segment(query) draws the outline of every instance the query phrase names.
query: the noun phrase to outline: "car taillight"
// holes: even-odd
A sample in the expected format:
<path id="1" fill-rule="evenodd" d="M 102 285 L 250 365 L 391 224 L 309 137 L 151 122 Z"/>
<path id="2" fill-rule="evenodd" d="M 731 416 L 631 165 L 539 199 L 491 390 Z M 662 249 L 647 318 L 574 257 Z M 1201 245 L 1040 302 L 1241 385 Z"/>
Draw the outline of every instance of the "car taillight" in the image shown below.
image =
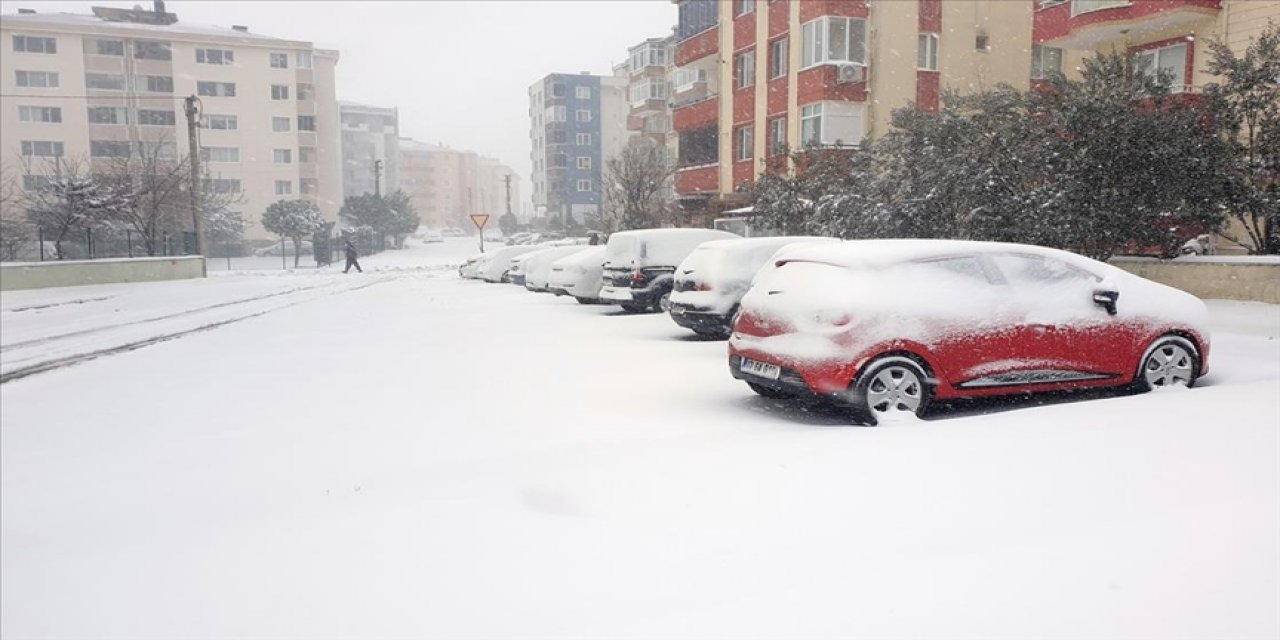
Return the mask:
<path id="1" fill-rule="evenodd" d="M 711 285 L 707 283 L 703 282 L 698 282 L 695 290 L 702 291 L 711 291 L 712 289 Z"/>
<path id="2" fill-rule="evenodd" d="M 841 311 L 822 311 L 816 314 L 815 319 L 820 323 L 838 327 L 842 327 L 851 323 L 853 318 L 849 313 Z"/>
<path id="3" fill-rule="evenodd" d="M 642 285 L 646 282 L 647 278 L 644 272 L 640 269 L 636 269 L 632 274 L 632 283 L 635 285 Z"/>
<path id="4" fill-rule="evenodd" d="M 771 320 L 751 311 L 743 311 L 738 314 L 733 328 L 735 332 L 760 337 L 786 333 L 791 329 L 784 323 Z"/>

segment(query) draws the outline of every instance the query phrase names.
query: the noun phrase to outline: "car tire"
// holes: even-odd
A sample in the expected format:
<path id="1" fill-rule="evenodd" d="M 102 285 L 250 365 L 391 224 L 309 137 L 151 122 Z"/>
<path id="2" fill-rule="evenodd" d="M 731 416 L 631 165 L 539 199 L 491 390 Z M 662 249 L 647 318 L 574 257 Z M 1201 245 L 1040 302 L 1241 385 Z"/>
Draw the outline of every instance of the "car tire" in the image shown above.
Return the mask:
<path id="1" fill-rule="evenodd" d="M 580 304 L 585 305 L 589 305 L 594 304 L 597 302 L 593 299 L 580 297 L 575 296 L 574 299 Z"/>
<path id="2" fill-rule="evenodd" d="M 908 411 L 922 417 L 928 409 L 932 398 L 932 390 L 929 384 L 929 375 L 919 363 L 905 356 L 886 356 L 869 363 L 851 386 L 851 399 L 857 421 L 868 426 L 876 426 L 882 416 L 893 410 Z"/>
<path id="3" fill-rule="evenodd" d="M 657 312 L 668 313 L 670 308 L 671 289 L 667 289 L 661 294 L 653 305 L 652 311 Z"/>
<path id="4" fill-rule="evenodd" d="M 776 399 L 778 400 L 794 398 L 795 394 L 751 382 L 747 382 L 748 386 L 756 393 L 761 396 L 770 399 Z"/>
<path id="5" fill-rule="evenodd" d="M 648 311 L 648 307 L 644 305 L 638 305 L 630 303 L 625 303 L 620 305 L 623 310 L 629 313 L 642 313 Z"/>
<path id="6" fill-rule="evenodd" d="M 1200 368 L 1200 354 L 1193 342 L 1181 336 L 1173 335 L 1165 335 L 1157 339 L 1143 354 L 1136 371 L 1133 386 L 1138 392 L 1147 392 L 1154 389 L 1179 386 L 1192 387 L 1199 376 Z"/>

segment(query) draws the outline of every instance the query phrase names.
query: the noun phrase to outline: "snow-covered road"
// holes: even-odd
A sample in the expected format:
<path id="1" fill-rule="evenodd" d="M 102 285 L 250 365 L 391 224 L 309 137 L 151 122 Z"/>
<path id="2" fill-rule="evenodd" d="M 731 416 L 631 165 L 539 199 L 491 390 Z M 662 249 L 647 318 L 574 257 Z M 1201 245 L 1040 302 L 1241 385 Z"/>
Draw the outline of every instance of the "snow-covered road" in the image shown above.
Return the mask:
<path id="1" fill-rule="evenodd" d="M 464 281 L 445 268 L 474 249 L 468 240 L 368 257 L 365 274 L 343 276 L 331 268 L 270 275 L 220 274 L 204 281 L 6 293 L 0 300 L 0 371 L 101 350 L 101 356 L 0 384 L 0 636 L 6 638 L 621 637 L 1272 638 L 1280 632 L 1280 306 L 1214 301 L 1213 373 L 1196 389 L 1035 406 L 970 407 L 878 428 L 844 427 L 840 414 L 763 400 L 727 375 L 724 342 L 698 341 L 662 316 L 632 316 L 506 286 Z M 173 338 L 135 350 L 114 348 L 172 332 Z M 233 316 L 238 320 L 199 332 L 186 330 Z"/>

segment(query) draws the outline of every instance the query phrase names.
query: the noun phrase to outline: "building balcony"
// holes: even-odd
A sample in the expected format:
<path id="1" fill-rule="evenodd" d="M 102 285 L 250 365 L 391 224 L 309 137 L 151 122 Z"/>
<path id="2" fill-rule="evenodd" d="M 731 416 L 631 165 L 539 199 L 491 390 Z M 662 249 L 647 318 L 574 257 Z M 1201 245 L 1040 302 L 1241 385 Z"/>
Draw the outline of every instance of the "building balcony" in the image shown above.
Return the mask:
<path id="1" fill-rule="evenodd" d="M 675 179 L 675 191 L 681 195 L 711 194 L 719 191 L 719 164 L 707 164 L 705 165 L 694 166 L 677 169 Z"/>
<path id="2" fill-rule="evenodd" d="M 676 46 L 675 65 L 684 66 L 710 55 L 718 53 L 719 35 L 719 26 L 702 31 L 679 42 Z"/>
<path id="3" fill-rule="evenodd" d="M 1057 2 L 1040 0 L 1034 16 L 1033 39 L 1036 43 L 1067 49 L 1092 50 L 1107 42 L 1122 39 L 1139 40 L 1148 35 L 1186 28 L 1193 24 L 1215 16 L 1221 8 L 1221 0 L 1068 0 Z"/>
<path id="4" fill-rule="evenodd" d="M 715 125 L 719 119 L 719 101 L 718 96 L 711 96 L 700 100 L 678 105 L 673 111 L 673 128 L 678 132 L 687 131 Z"/>

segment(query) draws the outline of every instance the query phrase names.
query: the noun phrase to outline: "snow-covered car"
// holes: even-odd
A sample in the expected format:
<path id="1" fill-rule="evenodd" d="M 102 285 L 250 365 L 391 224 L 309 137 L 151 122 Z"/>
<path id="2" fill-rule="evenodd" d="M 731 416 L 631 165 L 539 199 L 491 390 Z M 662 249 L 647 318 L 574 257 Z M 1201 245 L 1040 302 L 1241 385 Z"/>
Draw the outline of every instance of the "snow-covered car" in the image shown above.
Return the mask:
<path id="1" fill-rule="evenodd" d="M 480 253 L 469 257 L 459 267 L 459 275 L 464 278 L 471 279 L 479 279 L 483 270 L 493 253 Z"/>
<path id="2" fill-rule="evenodd" d="M 495 283 L 507 281 L 508 272 L 514 258 L 523 254 L 542 249 L 546 247 L 523 245 L 504 246 L 489 252 L 489 258 L 480 273 L 482 279 L 488 282 Z"/>
<path id="3" fill-rule="evenodd" d="M 526 277 L 525 265 L 527 260 L 544 252 L 550 250 L 550 247 L 541 247 L 536 250 L 515 256 L 511 260 L 507 273 L 503 281 L 520 286 L 524 286 Z"/>
<path id="4" fill-rule="evenodd" d="M 425 243 L 438 243 L 444 241 L 444 236 L 442 232 L 438 230 L 430 229 L 422 233 L 421 239 Z"/>
<path id="5" fill-rule="evenodd" d="M 605 258 L 606 247 L 601 245 L 588 246 L 580 252 L 559 259 L 551 264 L 548 285 L 548 290 L 557 295 L 572 295 L 580 304 L 593 304 L 599 302 L 599 295 L 602 285 L 603 262 Z"/>
<path id="6" fill-rule="evenodd" d="M 461 237 L 466 235 L 465 231 L 460 228 L 454 227 L 448 227 L 441 230 L 441 234 L 446 237 Z"/>
<path id="7" fill-rule="evenodd" d="M 932 401 L 1085 388 L 1130 386 L 1140 390 L 1191 385 L 1208 371 L 1209 341 L 1207 308 L 1201 299 L 1073 253 L 1027 245 L 943 240 L 867 240 L 797 246 L 780 251 L 776 268 L 762 272 L 742 300 L 729 343 L 730 371 L 759 394 L 774 398 L 814 394 L 849 405 L 856 420 L 872 425 L 891 411 L 924 413 Z"/>
<path id="8" fill-rule="evenodd" d="M 254 256 L 265 257 L 270 256 L 279 257 L 283 253 L 288 256 L 294 255 L 295 248 L 292 241 L 286 240 L 283 244 L 279 242 L 258 249 L 254 251 Z M 309 255 L 313 253 L 313 246 L 311 241 L 303 240 L 301 244 L 301 255 Z"/>
<path id="9" fill-rule="evenodd" d="M 521 265 L 523 278 L 521 283 L 528 291 L 541 292 L 548 292 L 548 282 L 550 277 L 552 264 L 558 260 L 578 253 L 589 248 L 585 245 L 568 245 L 566 246 L 558 246 L 531 253 L 525 255 Z"/>
<path id="10" fill-rule="evenodd" d="M 606 248 L 602 287 L 599 297 L 605 302 L 621 305 L 623 309 L 632 312 L 664 310 L 671 291 L 675 269 L 697 246 L 706 241 L 740 238 L 735 234 L 723 231 L 703 229 L 648 229 L 614 233 L 609 239 Z"/>
<path id="11" fill-rule="evenodd" d="M 838 242 L 835 238 L 790 236 L 716 240 L 702 243 L 677 266 L 668 312 L 675 323 L 700 335 L 727 337 L 730 331 L 732 317 L 757 272 L 767 265 L 771 256 L 784 247 L 806 242 Z"/>

